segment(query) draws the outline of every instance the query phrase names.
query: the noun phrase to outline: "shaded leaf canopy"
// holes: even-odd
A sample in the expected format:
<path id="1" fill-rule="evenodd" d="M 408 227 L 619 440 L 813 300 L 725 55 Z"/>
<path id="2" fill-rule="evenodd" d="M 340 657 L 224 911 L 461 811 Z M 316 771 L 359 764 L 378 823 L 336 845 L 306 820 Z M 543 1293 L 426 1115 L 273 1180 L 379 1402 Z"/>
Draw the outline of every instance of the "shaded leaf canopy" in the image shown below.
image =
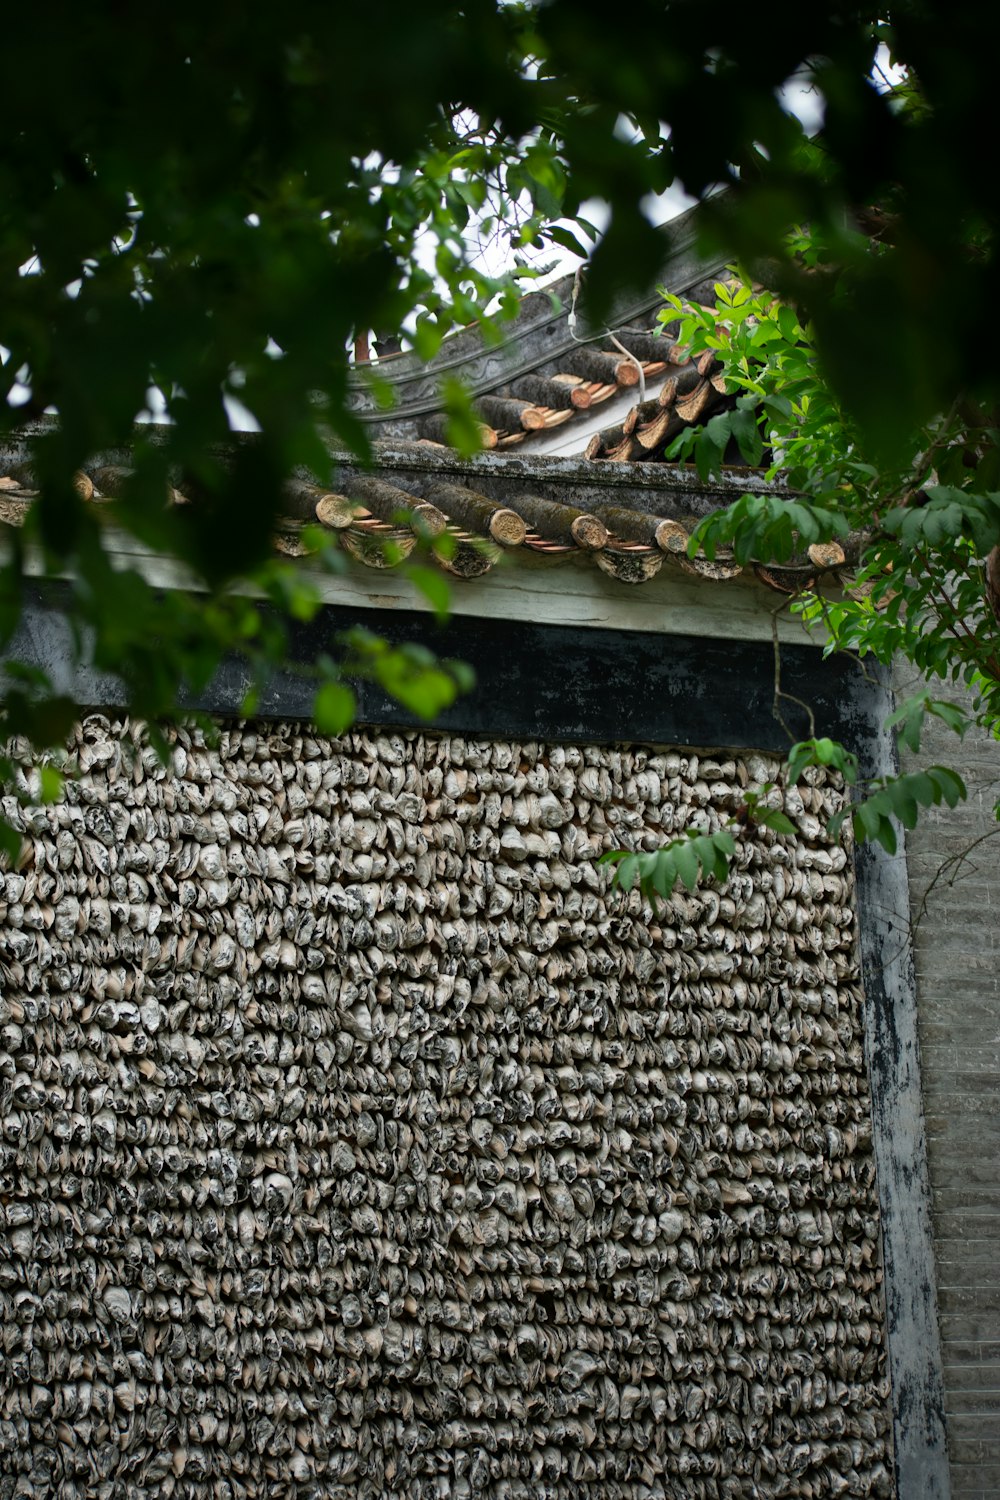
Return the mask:
<path id="1" fill-rule="evenodd" d="M 5 143 L 0 164 L 0 337 L 5 431 L 41 417 L 33 462 L 41 496 L 29 535 L 55 569 L 72 571 L 74 615 L 92 633 L 98 664 L 125 677 L 135 708 L 153 718 L 171 711 L 181 685 L 201 682 L 234 643 L 267 661 L 284 650 L 282 630 L 221 587 L 262 567 L 284 477 L 299 468 L 328 483 L 330 437 L 365 451 L 364 432 L 347 405 L 348 350 L 359 332 L 408 329 L 423 353 L 501 294 L 501 310 L 513 307 L 511 286 L 469 259 L 469 227 L 506 228 L 513 248 L 587 240 L 580 207 L 594 194 L 608 201 L 611 218 L 590 259 L 587 293 L 598 316 L 618 286 L 651 284 L 666 247 L 649 220 L 648 197 L 676 183 L 705 202 L 705 246 L 770 263 L 773 283 L 814 319 L 818 349 L 838 394 L 873 441 L 890 449 L 959 388 L 991 397 L 997 195 L 978 161 L 991 158 L 997 124 L 983 70 L 993 64 L 1000 16 L 971 3 L 949 7 L 947 48 L 929 7 L 775 4 L 755 7 L 635 1 L 619 16 L 588 0 L 523 5 L 474 0 L 348 7 L 302 1 L 261 8 L 176 0 L 155 24 L 135 6 L 17 8 L 4 20 Z M 182 556 L 213 591 L 206 598 L 162 599 L 137 576 L 111 570 L 97 517 L 76 496 L 73 471 L 109 450 L 127 449 L 134 476 L 116 503 L 116 520 L 153 548 Z M 376 665 L 425 706 L 458 689 L 453 670 L 402 663 L 384 652 Z M 46 740 L 58 718 L 36 682 L 9 703 L 29 737 Z M 22 548 L 11 542 L 0 582 L 0 630 L 8 640 L 17 620 Z M 815 89 L 824 121 L 820 149 L 810 149 L 786 93 L 796 83 Z M 807 270 L 786 252 L 787 230 L 810 220 L 826 249 Z M 264 569 L 263 592 L 301 618 L 317 601 Z M 231 445 L 229 411 L 237 399 L 261 429 L 254 443 Z M 348 713 L 347 693 L 327 689 L 320 707 L 331 725 Z M 892 66 L 905 68 L 908 108 L 879 79 Z M 187 508 L 163 506 L 168 479 L 197 500 Z M 156 431 L 132 426 L 142 412 L 163 418 Z M 337 684 L 342 663 L 332 657 L 320 675 Z"/>

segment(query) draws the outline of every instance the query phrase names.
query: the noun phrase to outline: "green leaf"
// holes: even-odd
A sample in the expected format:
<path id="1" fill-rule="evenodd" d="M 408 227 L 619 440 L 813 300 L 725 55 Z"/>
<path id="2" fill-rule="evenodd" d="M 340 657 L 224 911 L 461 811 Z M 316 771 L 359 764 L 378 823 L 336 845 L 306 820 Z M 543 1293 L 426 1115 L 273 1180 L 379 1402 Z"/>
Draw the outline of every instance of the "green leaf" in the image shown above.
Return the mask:
<path id="1" fill-rule="evenodd" d="M 313 707 L 313 715 L 317 728 L 323 733 L 339 737 L 349 728 L 354 719 L 356 711 L 356 698 L 352 689 L 344 683 L 329 680 L 320 686 L 315 696 Z"/>
<path id="2" fill-rule="evenodd" d="M 653 890 L 664 899 L 668 898 L 673 891 L 677 878 L 677 872 L 675 863 L 666 850 L 662 850 L 653 858 L 650 880 Z"/>
<path id="3" fill-rule="evenodd" d="M 711 842 L 718 853 L 724 860 L 728 861 L 735 855 L 736 847 L 735 839 L 732 833 L 724 829 L 711 836 Z"/>
<path id="4" fill-rule="evenodd" d="M 898 845 L 895 830 L 891 821 L 887 818 L 879 818 L 875 827 L 874 836 L 885 848 L 890 855 L 896 855 Z"/>
<path id="5" fill-rule="evenodd" d="M 927 706 L 929 711 L 944 722 L 946 726 L 962 738 L 970 726 L 970 721 L 968 713 L 956 705 L 940 700 L 930 700 Z"/>
<path id="6" fill-rule="evenodd" d="M 697 851 L 691 843 L 678 843 L 672 846 L 673 857 L 678 877 L 689 890 L 694 889 L 699 877 L 701 867 Z"/>
<path id="7" fill-rule="evenodd" d="M 920 807 L 938 806 L 943 801 L 952 808 L 968 794 L 961 776 L 949 768 L 934 765 L 924 771 L 907 773 L 881 781 L 872 795 L 853 808 L 853 820 L 855 832 L 859 840 L 872 839 L 882 843 L 890 853 L 895 853 L 897 842 L 892 820 L 896 819 L 908 830 L 916 826 Z M 831 821 L 831 833 L 839 829 L 843 815 Z"/>
<path id="8" fill-rule="evenodd" d="M 954 808 L 958 802 L 967 798 L 968 794 L 966 786 L 961 776 L 949 768 L 935 765 L 930 768 L 928 774 L 935 778 L 940 788 L 942 797 L 950 808 Z"/>
<path id="9" fill-rule="evenodd" d="M 22 845 L 22 835 L 0 816 L 0 854 L 4 855 L 11 866 L 15 866 L 19 858 Z"/>
<path id="10" fill-rule="evenodd" d="M 443 623 L 448 617 L 451 594 L 450 587 L 440 571 L 420 564 L 410 564 L 407 568 L 407 574 L 431 605 L 438 620 Z"/>
<path id="11" fill-rule="evenodd" d="M 446 330 L 440 326 L 428 317 L 422 317 L 417 320 L 414 331 L 413 343 L 415 351 L 422 360 L 429 361 L 438 353 Z"/>
<path id="12" fill-rule="evenodd" d="M 763 455 L 764 443 L 755 415 L 751 410 L 738 408 L 730 414 L 731 430 L 739 445 L 742 454 L 750 466 L 757 467 L 760 463 Z"/>
<path id="13" fill-rule="evenodd" d="M 886 720 L 886 728 L 897 728 L 899 742 L 913 753 L 919 752 L 921 730 L 927 706 L 927 694 L 920 694 L 909 698 L 898 707 Z"/>
<path id="14" fill-rule="evenodd" d="M 793 786 L 800 779 L 803 771 L 809 766 L 826 766 L 839 771 L 849 785 L 856 782 L 859 770 L 857 758 L 841 744 L 827 737 L 803 740 L 791 746 L 786 763 L 786 773 L 788 784 Z"/>
<path id="15" fill-rule="evenodd" d="M 464 458 L 472 457 L 482 450 L 482 436 L 479 422 L 472 409 L 471 398 L 468 391 L 461 381 L 450 375 L 442 383 L 441 391 L 446 421 L 446 434 L 448 443 Z"/>
<path id="16" fill-rule="evenodd" d="M 940 719 L 947 727 L 960 736 L 964 736 L 970 722 L 967 712 L 958 706 L 932 697 L 925 691 L 905 700 L 886 720 L 886 727 L 897 728 L 900 743 L 915 754 L 919 751 L 921 730 L 925 716 L 930 714 Z"/>
<path id="17" fill-rule="evenodd" d="M 714 878 L 721 883 L 727 878 L 730 860 L 735 852 L 735 841 L 727 829 L 710 835 L 690 833 L 684 838 L 674 840 L 659 850 L 638 855 L 615 851 L 601 856 L 599 863 L 621 862 L 628 878 L 627 887 L 619 870 L 614 883 L 630 889 L 637 875 L 644 895 L 655 905 L 658 899 L 667 900 L 679 881 L 692 890 L 701 878 Z"/>
<path id="18" fill-rule="evenodd" d="M 794 414 L 792 404 L 787 396 L 779 392 L 773 392 L 764 397 L 762 404 L 767 412 L 776 419 L 783 422 L 791 420 Z"/>
<path id="19" fill-rule="evenodd" d="M 701 852 L 702 856 L 704 874 L 706 878 L 713 878 L 720 884 L 724 882 L 728 876 L 729 870 L 729 857 L 718 841 L 718 836 L 704 841 L 704 846 Z"/>
<path id="20" fill-rule="evenodd" d="M 709 435 L 707 429 L 702 429 L 699 434 L 695 454 L 695 461 L 698 474 L 703 483 L 708 483 L 712 475 L 718 471 L 721 466 L 723 448 Z"/>
<path id="21" fill-rule="evenodd" d="M 779 306 L 777 313 L 777 322 L 782 336 L 790 343 L 796 343 L 801 333 L 793 308 L 786 306 Z"/>
<path id="22" fill-rule="evenodd" d="M 852 815 L 852 810 L 850 806 L 846 806 L 830 817 L 827 823 L 827 832 L 831 838 L 837 838 L 845 821 Z"/>
<path id="23" fill-rule="evenodd" d="M 855 829 L 861 838 L 873 838 L 877 836 L 882 820 L 880 813 L 868 802 L 863 802 L 857 806 L 854 815 Z"/>
<path id="24" fill-rule="evenodd" d="M 795 836 L 798 831 L 791 819 L 783 811 L 772 809 L 764 809 L 753 816 L 754 823 L 768 828 L 784 836 Z"/>
<path id="25" fill-rule="evenodd" d="M 43 764 L 38 768 L 40 789 L 39 794 L 40 801 L 44 804 L 52 804 L 58 801 L 62 793 L 63 785 L 63 776 L 57 768 L 48 764 Z"/>
<path id="26" fill-rule="evenodd" d="M 545 233 L 546 237 L 585 260 L 590 252 L 585 248 L 577 237 L 566 228 L 558 225 L 551 225 L 546 228 Z"/>
<path id="27" fill-rule="evenodd" d="M 807 740 L 793 745 L 788 754 L 786 765 L 786 772 L 788 784 L 793 787 L 801 778 L 803 771 L 808 767 L 817 764 L 813 740 Z"/>

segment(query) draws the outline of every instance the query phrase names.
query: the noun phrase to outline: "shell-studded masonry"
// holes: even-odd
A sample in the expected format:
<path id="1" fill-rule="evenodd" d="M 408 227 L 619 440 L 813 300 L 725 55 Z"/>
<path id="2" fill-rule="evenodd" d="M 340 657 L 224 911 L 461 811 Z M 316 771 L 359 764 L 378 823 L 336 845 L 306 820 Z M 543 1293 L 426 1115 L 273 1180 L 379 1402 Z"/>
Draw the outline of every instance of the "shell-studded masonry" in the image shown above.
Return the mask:
<path id="1" fill-rule="evenodd" d="M 329 742 L 287 724 L 224 728 L 214 748 L 180 731 L 170 771 L 121 724 L 93 715 L 76 734 L 64 802 L 19 814 L 29 835 L 17 870 L 0 876 L 0 1496 L 144 1497 L 489 1497 L 631 1500 L 890 1494 L 879 1229 L 849 859 L 824 831 L 841 793 L 818 772 L 784 799 L 799 836 L 748 828 L 728 884 L 677 895 L 657 913 L 610 891 L 605 849 L 651 847 L 684 827 L 717 827 L 741 807 L 746 787 L 775 777 L 775 763 L 633 748 L 523 744 L 370 732 Z"/>

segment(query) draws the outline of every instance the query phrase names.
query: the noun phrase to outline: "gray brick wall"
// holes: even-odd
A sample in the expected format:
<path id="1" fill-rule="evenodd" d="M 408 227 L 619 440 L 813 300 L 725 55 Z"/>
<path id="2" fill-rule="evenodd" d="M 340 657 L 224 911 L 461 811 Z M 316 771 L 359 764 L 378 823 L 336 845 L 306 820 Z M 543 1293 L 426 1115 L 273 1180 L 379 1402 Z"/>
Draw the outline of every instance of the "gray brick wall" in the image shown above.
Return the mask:
<path id="1" fill-rule="evenodd" d="M 924 736 L 926 759 L 954 765 L 965 777 L 970 799 L 954 811 L 933 809 L 906 840 L 912 906 L 916 916 L 928 888 L 937 877 L 914 933 L 923 1087 L 927 1130 L 953 1500 L 995 1500 L 1000 1493 L 1000 983 L 998 979 L 1000 933 L 1000 827 L 993 818 L 993 804 L 1000 792 L 1000 744 L 978 733 L 960 743 L 935 721 Z M 939 875 L 943 863 L 995 829 L 999 833 L 972 849 L 967 859 Z M 907 681 L 901 678 L 897 691 L 907 692 Z"/>

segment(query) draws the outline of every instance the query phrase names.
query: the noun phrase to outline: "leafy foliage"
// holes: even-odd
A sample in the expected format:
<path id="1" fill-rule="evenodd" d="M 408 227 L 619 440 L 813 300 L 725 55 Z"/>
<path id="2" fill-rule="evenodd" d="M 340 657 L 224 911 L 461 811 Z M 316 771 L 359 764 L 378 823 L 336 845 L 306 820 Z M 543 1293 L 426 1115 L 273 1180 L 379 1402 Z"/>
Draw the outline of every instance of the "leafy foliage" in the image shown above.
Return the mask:
<path id="1" fill-rule="evenodd" d="M 703 879 L 725 880 L 736 845 L 733 835 L 729 830 L 706 834 L 690 831 L 685 838 L 677 839 L 654 851 L 639 853 L 612 851 L 602 856 L 600 863 L 616 863 L 614 884 L 627 893 L 637 883 L 648 900 L 667 899 L 680 882 L 690 891 Z"/>
<path id="2" fill-rule="evenodd" d="M 880 780 L 875 791 L 861 802 L 836 814 L 830 822 L 830 832 L 836 835 L 846 818 L 851 817 L 855 837 L 859 842 L 867 839 L 879 841 L 891 855 L 896 852 L 897 842 L 894 820 L 909 830 L 915 827 L 921 807 L 938 806 L 943 802 L 952 809 L 968 795 L 961 777 L 950 768 L 934 765 L 921 772 L 910 773 Z"/>
<path id="3" fill-rule="evenodd" d="M 853 785 L 857 782 L 859 773 L 857 758 L 841 744 L 827 737 L 812 738 L 793 744 L 787 755 L 786 774 L 789 785 L 797 783 L 808 766 L 819 766 L 828 767 L 839 772 L 847 784 Z"/>
<path id="4" fill-rule="evenodd" d="M 791 818 L 776 803 L 782 797 L 774 783 L 767 782 L 756 788 L 746 789 L 740 806 L 726 826 L 708 833 L 694 828 L 656 850 L 643 852 L 609 851 L 598 862 L 616 865 L 612 884 L 626 893 L 637 884 L 645 898 L 655 906 L 659 900 L 666 901 L 680 883 L 691 891 L 702 881 L 714 880 L 721 885 L 727 879 L 736 848 L 736 840 L 757 829 L 767 829 L 779 837 L 796 836 L 797 830 Z"/>
<path id="5" fill-rule="evenodd" d="M 1000 560 L 1000 471 L 996 415 L 964 393 L 955 395 L 948 411 L 913 429 L 905 456 L 888 457 L 866 446 L 866 434 L 838 401 L 819 358 L 813 328 L 790 307 L 734 269 L 734 281 L 717 286 L 715 309 L 685 307 L 676 297 L 667 297 L 662 321 L 679 325 L 679 337 L 694 356 L 710 349 L 721 358 L 734 408 L 702 429 L 681 434 L 668 456 L 695 460 L 705 476 L 718 471 L 731 438 L 751 465 L 771 455 L 763 476 L 774 486 L 707 517 L 692 536 L 691 551 L 727 548 L 741 562 L 804 562 L 807 548 L 833 538 L 847 539 L 857 558 L 838 597 L 810 585 L 791 605 L 807 623 L 825 635 L 825 652 L 848 650 L 887 664 L 897 657 L 910 660 L 926 677 L 972 689 L 971 709 L 951 703 L 925 688 L 898 706 L 887 722 L 914 755 L 928 714 L 961 736 L 972 722 L 1000 738 L 1000 647 L 997 612 L 1000 596 L 992 573 Z M 959 774 L 937 765 L 858 788 L 856 802 L 831 822 L 833 834 L 850 818 L 856 839 L 874 839 L 895 853 L 898 827 L 913 828 L 921 808 L 955 804 L 967 794 Z M 810 764 L 833 767 L 853 786 L 860 782 L 857 761 L 845 748 L 828 738 L 815 737 L 789 748 L 785 776 L 792 785 Z M 793 246 L 805 265 L 817 263 L 817 237 L 798 232 Z"/>
<path id="6" fill-rule="evenodd" d="M 349 347 L 369 330 L 399 332 L 426 358 L 489 305 L 500 319 L 516 306 L 514 278 L 486 271 L 476 252 L 484 238 L 506 242 L 516 263 L 549 244 L 581 253 L 599 236 L 580 211 L 590 196 L 606 199 L 610 217 L 588 267 L 587 294 L 597 317 L 616 288 L 655 280 L 666 241 L 648 222 L 649 197 L 675 184 L 704 201 L 703 245 L 770 264 L 769 282 L 787 297 L 767 312 L 752 287 L 720 291 L 724 314 L 700 319 L 702 347 L 731 347 L 734 410 L 711 422 L 692 455 L 707 474 L 734 437 L 752 462 L 774 454 L 810 503 L 779 513 L 764 499 L 731 537 L 741 555 L 777 555 L 854 523 L 843 492 L 880 494 L 879 540 L 861 577 L 868 603 L 838 607 L 837 643 L 876 650 L 869 613 L 883 620 L 880 648 L 906 650 L 931 674 L 959 668 L 991 702 L 995 684 L 978 643 L 991 624 L 976 600 L 971 571 L 996 526 L 1000 474 L 995 399 L 997 195 L 979 163 L 998 131 L 988 75 L 1000 36 L 1000 13 L 962 0 L 949 8 L 947 48 L 929 8 L 813 7 L 773 0 L 751 25 L 731 0 L 707 7 L 637 0 L 624 30 L 578 0 L 385 2 L 377 15 L 311 0 L 256 10 L 178 0 L 155 29 L 140 9 L 55 4 L 16 8 L 4 21 L 6 140 L 0 179 L 0 437 L 29 423 L 39 497 L 28 536 L 7 538 L 0 573 L 0 646 L 16 632 L 28 546 L 72 582 L 67 607 L 82 648 L 124 681 L 132 710 L 156 725 L 234 649 L 245 654 L 259 682 L 287 652 L 287 626 L 237 594 L 249 584 L 293 620 L 317 608 L 315 592 L 265 557 L 284 478 L 305 471 L 330 483 L 329 437 L 365 454 L 366 434 L 347 402 Z M 129 449 L 134 475 L 112 518 L 148 548 L 180 560 L 204 592 L 161 594 L 108 559 L 106 517 L 79 502 L 72 475 L 104 452 Z M 46 682 L 8 676 L 0 732 L 54 744 L 70 710 Z M 430 711 L 459 685 L 454 670 L 408 661 L 393 648 L 356 654 L 356 663 Z M 886 580 L 930 552 L 955 564 L 959 582 L 943 598 L 937 571 L 899 607 Z M 315 670 L 322 721 L 341 724 L 350 705 L 345 659 Z M 882 483 L 885 463 L 906 467 L 921 423 L 934 448 L 933 470 L 911 486 Z M 796 83 L 811 87 L 825 110 L 821 150 L 810 144 L 786 97 Z M 468 448 L 476 435 L 462 394 L 446 391 L 452 437 Z M 229 420 L 235 401 L 259 427 L 255 442 L 232 443 Z M 924 622 L 943 615 L 974 647 L 951 650 Z M 168 480 L 196 501 L 180 510 L 162 504 Z M 789 228 L 811 222 L 814 240 L 788 246 Z M 973 412 L 941 417 L 960 388 Z M 846 419 L 860 440 L 834 450 Z M 814 351 L 823 356 L 824 381 L 812 383 Z M 879 75 L 902 68 L 894 89 Z M 862 447 L 880 455 L 866 472 Z"/>
<path id="7" fill-rule="evenodd" d="M 748 462 L 766 450 L 773 458 L 764 476 L 781 488 L 741 499 L 735 506 L 706 518 L 692 538 L 692 548 L 729 546 L 740 560 L 786 561 L 815 543 L 835 537 L 856 539 L 859 559 L 848 596 L 834 600 L 819 592 L 806 593 L 796 605 L 806 622 L 826 629 L 828 650 L 850 649 L 888 663 L 897 654 L 912 660 L 926 675 L 973 686 L 980 723 L 994 729 L 999 711 L 997 618 L 988 596 L 986 572 L 993 549 L 1000 541 L 1000 455 L 993 412 L 963 394 L 954 395 L 949 410 L 912 431 L 906 457 L 888 462 L 866 450 L 865 436 L 835 397 L 818 356 L 813 330 L 775 297 L 743 278 L 733 288 L 724 287 L 713 312 L 700 309 L 683 314 L 681 335 L 695 354 L 711 347 L 723 360 L 727 382 L 740 410 L 752 417 L 755 433 L 751 441 L 740 428 L 731 430 Z M 718 441 L 707 428 L 673 447 L 672 456 L 688 457 L 693 450 L 710 473 L 721 465 Z M 816 254 L 814 240 L 799 234 L 794 242 L 803 256 Z M 673 298 L 663 317 L 675 319 L 679 308 Z"/>
<path id="8" fill-rule="evenodd" d="M 346 637 L 347 656 L 344 665 L 345 674 L 355 679 L 366 678 L 380 684 L 386 692 L 411 712 L 422 718 L 433 719 L 452 703 L 459 692 L 468 692 L 473 688 L 475 679 L 472 669 L 465 662 L 450 660 L 439 661 L 425 646 L 413 643 L 393 644 L 361 627 L 356 627 Z"/>
<path id="9" fill-rule="evenodd" d="M 848 532 L 848 522 L 842 514 L 803 504 L 783 494 L 765 494 L 743 496 L 728 510 L 711 514 L 701 523 L 692 537 L 689 549 L 692 556 L 702 549 L 709 558 L 715 558 L 719 544 L 729 544 L 736 561 L 743 565 L 764 559 L 780 563 L 786 562 L 812 544 L 831 540 L 831 536 L 845 536 Z M 697 428 L 692 430 L 700 461 L 704 458 Z M 718 465 L 709 459 L 709 472 Z"/>
<path id="10" fill-rule="evenodd" d="M 767 795 L 773 788 L 773 784 L 767 782 L 759 792 L 750 790 L 745 795 L 741 821 L 756 827 L 766 827 L 783 836 L 794 836 L 796 832 L 795 825 L 785 812 L 768 804 Z"/>

